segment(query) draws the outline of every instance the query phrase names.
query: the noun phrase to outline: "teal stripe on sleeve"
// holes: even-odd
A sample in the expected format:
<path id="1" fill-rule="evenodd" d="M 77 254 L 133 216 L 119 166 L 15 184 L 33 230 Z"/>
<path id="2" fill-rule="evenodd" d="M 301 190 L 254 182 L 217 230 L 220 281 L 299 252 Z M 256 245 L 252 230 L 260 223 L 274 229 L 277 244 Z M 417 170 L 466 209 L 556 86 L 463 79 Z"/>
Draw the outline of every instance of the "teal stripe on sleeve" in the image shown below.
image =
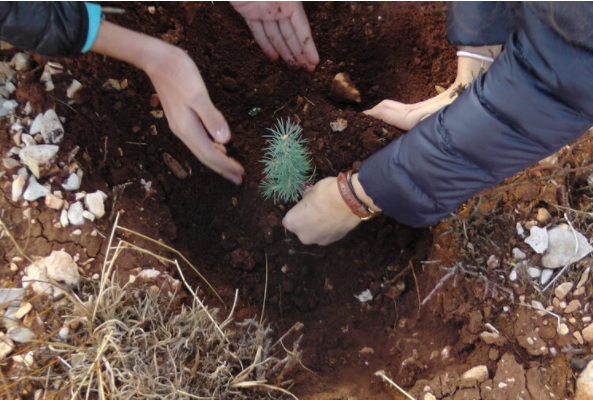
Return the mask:
<path id="1" fill-rule="evenodd" d="M 88 22 L 89 20 L 87 38 L 83 48 L 81 52 L 87 52 L 92 46 L 97 36 L 102 13 L 101 12 L 101 6 L 93 3 L 85 2 L 85 4 L 88 14 Z"/>

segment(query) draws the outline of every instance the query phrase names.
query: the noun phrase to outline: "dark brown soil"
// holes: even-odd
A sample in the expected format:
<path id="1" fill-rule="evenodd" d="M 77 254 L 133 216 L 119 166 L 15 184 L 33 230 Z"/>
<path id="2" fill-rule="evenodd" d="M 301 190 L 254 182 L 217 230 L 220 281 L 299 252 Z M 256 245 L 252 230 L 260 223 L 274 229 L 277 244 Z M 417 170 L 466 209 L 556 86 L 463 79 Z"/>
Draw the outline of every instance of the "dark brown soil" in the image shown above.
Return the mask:
<path id="1" fill-rule="evenodd" d="M 87 165 L 82 188 L 90 192 L 99 189 L 110 194 L 109 210 L 124 210 L 120 224 L 169 244 L 187 256 L 230 305 L 236 289 L 240 290 L 236 319 L 261 315 L 266 285 L 265 316 L 279 335 L 298 321 L 304 323 L 303 364 L 314 372 L 300 371 L 291 390 L 301 398 L 322 399 L 398 399 L 396 392 L 372 374 L 383 369 L 399 384 L 410 389 L 419 379 L 430 379 L 445 372 L 460 373 L 475 365 L 485 364 L 494 372 L 498 359 L 489 354 L 489 347 L 476 341 L 475 318 L 499 322 L 498 327 L 514 324 L 501 314 L 502 306 L 511 302 L 503 295 L 492 296 L 483 286 L 462 278 L 447 284 L 425 307 L 419 305 L 445 273 L 438 266 L 450 266 L 464 257 L 468 241 L 473 243 L 475 252 L 506 258 L 514 244 L 514 214 L 497 214 L 464 236 L 461 227 L 453 218 L 432 229 L 411 229 L 385 217 L 365 223 L 338 243 L 325 247 L 302 245 L 296 237 L 282 228 L 281 220 L 292 204 L 275 205 L 261 197 L 260 186 L 265 132 L 281 117 L 301 121 L 318 179 L 350 169 L 403 132 L 360 113 L 386 98 L 412 103 L 435 95 L 435 85 L 446 86 L 455 78 L 455 49 L 446 42 L 444 29 L 445 7 L 443 3 L 305 3 L 321 62 L 314 73 L 291 69 L 282 62 L 270 62 L 258 47 L 242 19 L 227 2 L 156 3 L 156 14 L 149 14 L 146 3 L 123 3 L 126 13 L 107 17 L 121 25 L 167 40 L 185 49 L 198 65 L 214 103 L 227 118 L 233 134 L 228 152 L 245 166 L 247 174 L 241 187 L 236 187 L 201 165 L 170 131 L 165 120 L 151 117 L 149 101 L 154 90 L 145 74 L 129 65 L 93 54 L 60 61 L 85 88 L 72 108 L 60 102 L 72 77 L 55 78 L 56 90 L 49 95 L 35 79 L 19 88 L 18 102 L 32 101 L 36 112 L 54 105 L 59 115 L 66 117 L 64 149 L 81 146 L 79 157 Z M 362 104 L 355 106 L 334 103 L 328 95 L 332 80 L 338 72 L 347 72 L 362 94 Z M 192 173 L 188 179 L 177 179 L 161 160 L 166 151 Z M 93 239 L 85 233 L 74 251 L 87 251 L 87 257 L 97 257 L 102 239 Z M 514 344 L 500 350 L 500 355 L 509 350 L 525 367 L 539 360 Z M 129 87 L 119 93 L 100 89 L 109 78 L 127 79 Z M 30 247 L 41 254 L 67 240 L 47 237 Z M 349 121 L 346 131 L 332 133 L 329 123 L 340 117 Z M 374 300 L 364 305 L 353 296 L 369 288 Z M 553 387 L 558 397 L 567 396 L 565 369 L 561 384 Z M 155 193 L 148 197 L 139 180 L 152 181 Z M 114 205 L 114 188 L 130 182 Z M 186 274 L 195 286 L 205 286 L 189 269 Z M 130 268 L 147 265 L 142 258 L 130 259 Z M 102 232 L 109 232 L 109 220 L 98 222 Z M 450 346 L 449 359 L 439 356 L 444 347 Z M 248 114 L 254 106 L 262 109 L 256 117 Z M 202 290 L 214 307 L 217 303 L 207 290 Z M 469 204 L 461 218 L 471 218 Z M 155 125 L 158 135 L 150 135 L 151 125 Z M 52 229 L 49 217 L 44 236 Z M 92 251 L 83 249 L 95 240 Z"/>

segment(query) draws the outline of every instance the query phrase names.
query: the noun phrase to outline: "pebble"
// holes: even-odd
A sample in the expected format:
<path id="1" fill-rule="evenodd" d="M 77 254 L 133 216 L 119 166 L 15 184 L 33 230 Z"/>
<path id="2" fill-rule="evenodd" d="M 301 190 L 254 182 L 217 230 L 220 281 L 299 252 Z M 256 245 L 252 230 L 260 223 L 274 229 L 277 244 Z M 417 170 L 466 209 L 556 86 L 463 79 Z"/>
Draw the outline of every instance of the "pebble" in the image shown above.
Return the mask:
<path id="1" fill-rule="evenodd" d="M 73 236 L 80 236 L 82 233 L 83 232 L 79 229 L 77 229 L 75 230 L 71 233 Z"/>
<path id="2" fill-rule="evenodd" d="M 16 203 L 19 199 L 23 191 L 25 184 L 25 179 L 23 176 L 19 175 L 13 180 L 11 190 L 12 191 L 11 196 L 11 200 Z"/>
<path id="3" fill-rule="evenodd" d="M 58 144 L 63 140 L 64 134 L 64 130 L 61 122 L 54 109 L 48 109 L 43 115 L 40 128 L 40 132 L 45 143 Z"/>
<path id="4" fill-rule="evenodd" d="M 525 243 L 532 247 L 534 251 L 539 254 L 543 254 L 548 247 L 549 243 L 549 237 L 548 232 L 546 229 L 535 226 L 530 227 L 530 235 L 526 240 L 525 238 Z"/>
<path id="5" fill-rule="evenodd" d="M 584 344 L 584 340 L 582 334 L 580 332 L 576 331 L 573 334 L 573 335 L 579 344 L 579 345 L 583 345 Z"/>
<path id="6" fill-rule="evenodd" d="M 31 58 L 27 55 L 25 53 L 19 52 L 14 55 L 11 61 L 11 64 L 13 64 L 16 71 L 23 72 L 30 70 L 31 66 Z"/>
<path id="7" fill-rule="evenodd" d="M 23 302 L 20 306 L 16 311 L 14 315 L 16 319 L 21 319 L 27 314 L 31 311 L 32 307 L 31 303 L 27 302 Z"/>
<path id="8" fill-rule="evenodd" d="M 515 270 L 511 271 L 511 272 L 509 276 L 509 279 L 514 282 L 515 281 L 516 281 L 518 276 L 516 270 Z"/>
<path id="9" fill-rule="evenodd" d="M 562 335 L 563 336 L 568 334 L 569 333 L 569 329 L 567 325 L 563 323 L 559 325 L 557 329 L 558 334 Z"/>
<path id="10" fill-rule="evenodd" d="M 8 335 L 10 339 L 14 342 L 19 343 L 27 343 L 36 340 L 37 338 L 34 332 L 29 329 L 25 327 L 17 327 L 8 331 Z"/>
<path id="11" fill-rule="evenodd" d="M 585 295 L 586 288 L 584 287 L 579 287 L 574 291 L 572 295 L 575 297 L 582 296 L 584 293 Z"/>
<path id="12" fill-rule="evenodd" d="M 549 211 L 545 208 L 539 208 L 538 211 L 536 219 L 541 223 L 543 224 L 547 224 L 552 218 L 552 217 Z"/>
<path id="13" fill-rule="evenodd" d="M 493 269 L 499 267 L 500 263 L 499 259 L 494 255 L 492 255 L 488 258 L 487 263 L 488 268 Z"/>
<path id="14" fill-rule="evenodd" d="M 334 122 L 330 122 L 330 128 L 331 128 L 333 132 L 340 132 L 344 131 L 347 127 L 348 123 L 346 119 L 341 118 L 337 118 Z"/>
<path id="15" fill-rule="evenodd" d="M 569 262 L 575 263 L 593 251 L 593 247 L 588 243 L 588 239 L 579 232 L 574 231 L 566 224 L 561 224 L 549 230 L 549 247 L 542 258 L 542 265 L 547 268 L 552 269 L 561 268 Z M 578 252 L 574 256 L 575 244 L 575 233 L 577 238 Z"/>
<path id="16" fill-rule="evenodd" d="M 84 212 L 83 210 L 82 216 L 90 221 L 94 221 L 96 217 L 95 216 L 92 212 L 85 210 Z"/>
<path id="17" fill-rule="evenodd" d="M 0 290 L 0 304 L 4 305 L 4 304 L 12 302 L 10 305 L 15 306 L 19 306 L 24 297 L 25 289 L 21 288 L 4 288 Z"/>
<path id="18" fill-rule="evenodd" d="M 70 224 L 78 226 L 79 225 L 83 225 L 85 221 L 85 220 L 82 214 L 84 210 L 81 202 L 76 202 L 70 206 L 67 213 Z"/>
<path id="19" fill-rule="evenodd" d="M 483 341 L 487 344 L 493 344 L 499 346 L 503 346 L 506 342 L 506 338 L 502 337 L 500 334 L 493 332 L 488 332 L 484 331 L 479 335 L 482 340 Z"/>
<path id="20" fill-rule="evenodd" d="M 481 383 L 488 379 L 489 375 L 488 367 L 484 365 L 480 365 L 472 368 L 461 375 L 461 379 L 464 379 L 473 378 L 477 380 L 477 382 Z"/>
<path id="21" fill-rule="evenodd" d="M 161 272 L 155 269 L 144 269 L 146 270 L 142 270 L 137 276 L 139 278 L 149 279 L 153 279 L 159 277 L 161 274 Z"/>
<path id="22" fill-rule="evenodd" d="M 38 182 L 35 178 L 35 176 L 31 175 L 29 181 L 27 188 L 23 194 L 23 198 L 28 201 L 33 201 L 45 196 L 50 193 L 50 190 L 46 187 L 38 183 Z"/>
<path id="23" fill-rule="evenodd" d="M 533 267 L 529 267 L 528 270 L 528 274 L 529 274 L 531 278 L 537 278 L 541 276 L 541 272 L 542 272 L 539 268 Z"/>
<path id="24" fill-rule="evenodd" d="M 500 355 L 499 351 L 495 348 L 490 348 L 489 353 L 489 359 L 493 361 L 499 360 L 498 359 Z"/>
<path id="25" fill-rule="evenodd" d="M 330 95 L 334 101 L 340 102 L 351 103 L 361 103 L 361 95 L 358 89 L 354 85 L 351 80 L 348 74 L 344 73 L 338 73 L 334 77 L 330 91 Z"/>
<path id="26" fill-rule="evenodd" d="M 423 400 L 437 400 L 437 398 L 431 393 L 426 393 L 423 398 Z"/>
<path id="27" fill-rule="evenodd" d="M 2 332 L 0 332 L 0 361 L 6 358 L 7 355 L 11 353 L 14 348 L 14 343 L 9 337 L 9 336 Z"/>
<path id="28" fill-rule="evenodd" d="M 70 332 L 69 328 L 67 326 L 63 326 L 58 333 L 58 336 L 63 340 L 67 340 L 69 336 Z"/>
<path id="29" fill-rule="evenodd" d="M 519 222 L 517 222 L 516 227 L 517 233 L 519 236 L 524 237 L 525 233 L 525 231 L 521 223 Z"/>
<path id="30" fill-rule="evenodd" d="M 586 316 L 582 318 L 582 322 L 587 323 L 591 322 L 592 321 L 592 317 L 590 316 Z"/>
<path id="31" fill-rule="evenodd" d="M 593 323 L 592 323 L 582 330 L 582 335 L 586 342 L 591 343 L 593 342 Z"/>
<path id="32" fill-rule="evenodd" d="M 571 303 L 570 301 L 564 310 L 565 315 L 566 314 L 569 314 L 574 312 L 580 309 L 581 305 L 580 301 L 576 300 L 572 300 Z"/>
<path id="33" fill-rule="evenodd" d="M 94 280 L 98 280 L 100 279 L 100 275 L 97 273 L 96 273 L 92 275 L 92 279 Z"/>
<path id="34" fill-rule="evenodd" d="M 593 360 L 587 364 L 586 368 L 582 372 L 577 380 L 576 387 L 576 394 L 574 400 L 588 400 L 593 399 Z"/>
<path id="35" fill-rule="evenodd" d="M 58 210 L 62 208 L 65 201 L 58 197 L 53 194 L 50 193 L 45 196 L 45 205 L 49 208 L 53 209 Z"/>
<path id="36" fill-rule="evenodd" d="M 71 99 L 74 98 L 75 93 L 81 89 L 82 87 L 82 83 L 74 79 L 70 85 L 68 87 L 66 91 L 67 97 Z"/>
<path id="37" fill-rule="evenodd" d="M 21 149 L 19 156 L 21 160 L 35 176 L 38 179 L 45 175 L 53 166 L 59 147 L 55 145 L 44 144 L 44 145 L 27 146 Z"/>
<path id="38" fill-rule="evenodd" d="M 71 173 L 68 178 L 66 182 L 62 184 L 62 187 L 66 190 L 71 191 L 75 191 L 79 189 L 81 180 L 77 173 Z"/>
<path id="39" fill-rule="evenodd" d="M 105 215 L 104 201 L 106 200 L 107 196 L 104 192 L 98 191 L 94 193 L 90 193 L 86 195 L 84 200 L 87 208 L 98 220 Z"/>
<path id="40" fill-rule="evenodd" d="M 543 286 L 544 285 L 549 281 L 552 276 L 554 271 L 549 269 L 544 269 L 541 274 L 540 278 L 540 282 Z"/>
<path id="41" fill-rule="evenodd" d="M 21 165 L 19 161 L 15 159 L 11 158 L 3 158 L 2 160 L 4 168 L 9 169 L 11 169 L 19 167 Z"/>
<path id="42" fill-rule="evenodd" d="M 66 209 L 62 209 L 60 217 L 60 223 L 62 226 L 63 227 L 67 227 L 69 224 L 68 216 L 68 212 Z"/>
<path id="43" fill-rule="evenodd" d="M 522 260 L 526 259 L 526 253 L 521 250 L 518 248 L 513 248 L 512 251 L 512 255 L 515 260 Z"/>
<path id="44" fill-rule="evenodd" d="M 590 267 L 587 267 L 585 271 L 583 273 L 577 285 L 577 288 L 580 288 L 584 286 L 587 282 L 589 278 L 590 272 Z"/>
<path id="45" fill-rule="evenodd" d="M 554 291 L 555 296 L 559 299 L 562 300 L 569 294 L 572 289 L 574 285 L 572 282 L 567 282 L 560 284 Z"/>

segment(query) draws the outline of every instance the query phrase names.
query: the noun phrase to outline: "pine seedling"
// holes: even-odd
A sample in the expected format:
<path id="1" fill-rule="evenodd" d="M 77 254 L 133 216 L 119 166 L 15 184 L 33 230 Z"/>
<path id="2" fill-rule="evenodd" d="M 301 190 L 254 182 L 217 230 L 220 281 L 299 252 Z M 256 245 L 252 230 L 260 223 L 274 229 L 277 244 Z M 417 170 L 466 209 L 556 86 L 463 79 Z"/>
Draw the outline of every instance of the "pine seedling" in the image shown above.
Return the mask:
<path id="1" fill-rule="evenodd" d="M 268 146 L 265 150 L 265 154 L 262 162 L 265 166 L 263 173 L 264 177 L 261 186 L 265 200 L 273 198 L 274 203 L 280 202 L 293 202 L 297 201 L 302 192 L 309 177 L 308 174 L 311 169 L 308 150 L 305 146 L 306 141 L 299 136 L 303 129 L 296 123 L 291 123 L 290 117 L 285 121 L 279 118 L 274 128 L 266 128 L 273 134 L 264 136 L 268 139 Z"/>

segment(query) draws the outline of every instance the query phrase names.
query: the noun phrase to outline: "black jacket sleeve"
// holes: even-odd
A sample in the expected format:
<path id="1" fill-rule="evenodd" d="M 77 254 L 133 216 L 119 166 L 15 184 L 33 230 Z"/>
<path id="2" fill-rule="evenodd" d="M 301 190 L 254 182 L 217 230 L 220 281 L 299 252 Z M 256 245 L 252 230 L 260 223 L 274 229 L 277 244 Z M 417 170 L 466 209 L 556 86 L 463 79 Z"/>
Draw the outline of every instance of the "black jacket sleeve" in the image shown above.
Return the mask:
<path id="1" fill-rule="evenodd" d="M 523 22 L 506 43 L 504 49 L 487 72 L 477 77 L 470 87 L 463 92 L 455 102 L 422 121 L 412 130 L 363 162 L 359 177 L 365 192 L 389 215 L 403 223 L 414 226 L 426 226 L 434 224 L 472 196 L 550 155 L 579 137 L 593 125 L 593 53 L 584 45 L 572 44 L 556 31 L 550 21 L 525 4 L 521 9 Z"/>
<path id="2" fill-rule="evenodd" d="M 84 2 L 60 2 L 44 1 L 42 2 L 0 2 L 0 39 L 9 43 L 19 48 L 40 54 L 55 57 L 66 57 L 76 55 L 80 53 L 86 41 L 88 30 L 88 16 Z"/>

